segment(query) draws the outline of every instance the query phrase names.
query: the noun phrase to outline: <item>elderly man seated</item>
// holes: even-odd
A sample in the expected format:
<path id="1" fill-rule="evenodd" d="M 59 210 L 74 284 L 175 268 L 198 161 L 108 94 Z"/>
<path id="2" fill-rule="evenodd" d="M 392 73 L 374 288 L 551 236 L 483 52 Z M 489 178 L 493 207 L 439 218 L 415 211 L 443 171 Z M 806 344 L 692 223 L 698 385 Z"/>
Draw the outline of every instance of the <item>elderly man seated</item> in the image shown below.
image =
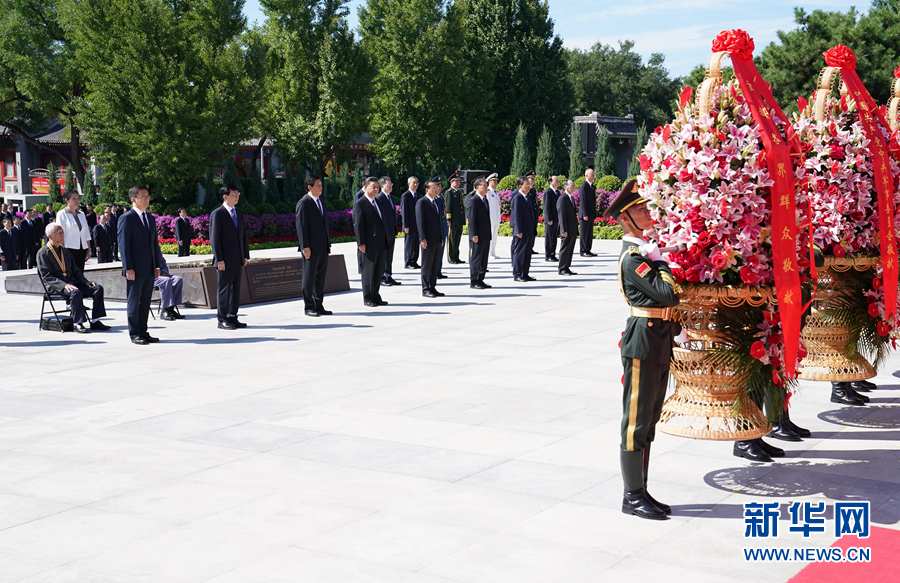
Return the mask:
<path id="1" fill-rule="evenodd" d="M 48 288 L 65 296 L 71 309 L 75 332 L 88 334 L 92 330 L 101 331 L 111 329 L 98 319 L 106 316 L 102 286 L 88 281 L 75 263 L 72 255 L 64 246 L 64 230 L 59 224 L 51 223 L 44 229 L 49 242 L 37 252 L 37 261 L 38 273 Z M 93 298 L 92 322 L 86 327 L 88 321 L 84 304 L 84 297 Z"/>
<path id="2" fill-rule="evenodd" d="M 170 274 L 164 257 L 160 256 L 161 261 L 160 266 L 160 277 L 156 278 L 154 284 L 159 288 L 161 303 L 161 319 L 169 321 L 186 318 L 178 311 L 177 306 L 183 302 L 183 278 L 179 276 L 174 276 Z"/>

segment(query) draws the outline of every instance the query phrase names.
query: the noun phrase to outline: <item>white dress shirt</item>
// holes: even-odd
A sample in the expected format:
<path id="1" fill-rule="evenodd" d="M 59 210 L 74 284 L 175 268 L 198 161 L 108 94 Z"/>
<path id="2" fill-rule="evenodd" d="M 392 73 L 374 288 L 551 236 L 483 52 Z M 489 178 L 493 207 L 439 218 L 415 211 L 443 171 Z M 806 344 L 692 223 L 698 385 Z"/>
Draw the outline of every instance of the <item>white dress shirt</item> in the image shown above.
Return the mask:
<path id="1" fill-rule="evenodd" d="M 56 223 L 62 227 L 64 232 L 64 247 L 71 249 L 90 249 L 91 235 L 85 215 L 81 210 L 77 211 L 77 222 L 75 216 L 69 212 L 67 208 L 57 213 L 56 218 Z M 79 229 L 78 223 L 80 222 L 81 228 Z"/>

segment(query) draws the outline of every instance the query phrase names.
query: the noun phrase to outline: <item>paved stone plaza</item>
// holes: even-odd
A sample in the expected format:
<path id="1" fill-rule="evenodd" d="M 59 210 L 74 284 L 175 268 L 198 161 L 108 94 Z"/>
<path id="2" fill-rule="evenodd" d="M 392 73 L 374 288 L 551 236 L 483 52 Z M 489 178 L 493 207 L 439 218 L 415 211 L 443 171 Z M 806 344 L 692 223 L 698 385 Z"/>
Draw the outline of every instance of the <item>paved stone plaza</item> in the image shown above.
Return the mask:
<path id="1" fill-rule="evenodd" d="M 858 409 L 830 404 L 827 384 L 804 382 L 792 401 L 792 420 L 814 431 L 812 439 L 783 445 L 788 455 L 772 464 L 753 464 L 732 456 L 730 442 L 703 442 L 658 434 L 650 470 L 651 493 L 674 507 L 671 520 L 655 522 L 622 515 L 618 451 L 622 375 L 617 343 L 627 311 L 614 274 L 620 241 L 598 241 L 596 258 L 575 257 L 571 279 L 558 276 L 554 265 L 535 255 L 532 283 L 513 283 L 508 262 L 493 261 L 486 291 L 468 289 L 468 265 L 443 267 L 451 279 L 438 281 L 445 298 L 423 299 L 417 272 L 402 269 L 402 250 L 395 255 L 395 275 L 404 285 L 381 290 L 388 307 L 364 308 L 352 243 L 335 245 L 334 252 L 345 253 L 352 292 L 325 297 L 333 317 L 307 318 L 300 300 L 244 307 L 241 312 L 248 329 L 218 331 L 213 310 L 184 309 L 185 321 L 150 323 L 159 344 L 135 347 L 126 333 L 124 303 L 109 302 L 111 331 L 86 336 L 38 331 L 39 296 L 0 295 L 0 342 L 4 363 L 0 396 L 0 581 L 38 583 L 254 583 L 299 582 L 508 583 L 655 581 L 702 582 L 786 582 L 809 563 L 746 563 L 743 547 L 828 547 L 833 534 L 748 541 L 744 536 L 743 503 L 870 500 L 873 527 L 897 529 L 900 522 L 900 397 L 899 358 L 893 354 L 877 379 L 870 406 Z M 253 256 L 297 256 L 293 248 Z M 498 245 L 508 257 L 508 238 Z"/>

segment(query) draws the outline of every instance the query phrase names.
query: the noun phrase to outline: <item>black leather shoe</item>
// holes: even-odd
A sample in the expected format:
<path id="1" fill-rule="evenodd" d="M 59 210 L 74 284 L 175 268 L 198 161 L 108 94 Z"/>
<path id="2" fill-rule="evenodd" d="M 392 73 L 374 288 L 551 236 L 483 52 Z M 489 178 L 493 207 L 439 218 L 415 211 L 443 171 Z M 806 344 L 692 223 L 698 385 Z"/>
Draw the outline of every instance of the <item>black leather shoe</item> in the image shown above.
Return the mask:
<path id="1" fill-rule="evenodd" d="M 877 385 L 865 380 L 855 381 L 851 382 L 851 388 L 858 392 L 869 392 L 877 388 Z"/>
<path id="2" fill-rule="evenodd" d="M 160 341 L 159 338 L 153 337 L 148 334 L 144 334 L 143 337 L 146 340 L 150 343 L 157 343 Z"/>
<path id="3" fill-rule="evenodd" d="M 589 253 L 583 252 L 579 254 L 581 255 L 579 256 L 584 257 L 590 257 Z"/>
<path id="4" fill-rule="evenodd" d="M 471 284 L 470 287 L 472 289 L 477 289 L 482 290 L 487 289 L 487 285 L 486 287 L 485 285 L 480 283 L 475 283 L 477 284 Z"/>
<path id="5" fill-rule="evenodd" d="M 111 327 L 99 321 L 91 323 L 90 328 L 93 331 L 106 331 L 111 329 Z"/>
<path id="6" fill-rule="evenodd" d="M 444 297 L 446 294 L 442 292 L 437 291 L 436 289 L 432 289 L 432 293 L 437 297 Z"/>
<path id="7" fill-rule="evenodd" d="M 421 269 L 421 265 L 417 264 L 413 263 L 415 264 L 412 264 L 412 268 L 415 269 Z"/>
<path id="8" fill-rule="evenodd" d="M 236 328 L 246 328 L 248 324 L 238 321 L 235 317 L 232 321 L 232 322 Z"/>
<path id="9" fill-rule="evenodd" d="M 531 250 L 531 254 L 533 255 L 537 255 L 538 253 L 537 251 L 533 250 Z"/>
<path id="10" fill-rule="evenodd" d="M 527 281 L 537 281 L 537 279 L 528 275 L 525 275 L 524 278 Z"/>
<path id="11" fill-rule="evenodd" d="M 631 491 L 625 491 L 622 506 L 622 512 L 643 518 L 655 520 L 667 520 L 666 513 L 649 500 L 644 489 L 640 489 Z"/>
<path id="12" fill-rule="evenodd" d="M 844 382 L 832 382 L 832 393 L 830 398 L 830 402 L 855 406 L 865 406 L 865 402 L 858 398 L 857 397 L 858 393 L 853 392 L 849 387 L 849 384 Z"/>
<path id="13" fill-rule="evenodd" d="M 790 429 L 802 438 L 807 438 L 811 437 L 811 431 L 796 425 L 790 418 L 789 414 L 786 410 L 782 417 L 782 424 Z"/>
<path id="14" fill-rule="evenodd" d="M 145 338 L 141 337 L 132 337 L 131 339 L 132 343 L 139 345 L 148 345 L 149 343 Z"/>
<path id="15" fill-rule="evenodd" d="M 658 501 L 647 491 L 645 485 L 645 495 L 650 502 L 652 503 L 663 512 L 667 515 L 671 515 L 671 508 L 669 505 L 662 503 Z"/>
<path id="16" fill-rule="evenodd" d="M 185 316 L 180 313 L 177 308 L 178 307 L 173 307 L 170 311 L 171 315 L 172 315 L 177 319 L 185 319 Z"/>
<path id="17" fill-rule="evenodd" d="M 315 317 L 319 317 L 320 315 L 318 311 L 316 310 L 309 310 L 309 309 L 304 311 L 306 316 Z"/>
<path id="18" fill-rule="evenodd" d="M 551 261 L 556 262 L 560 261 L 559 260 L 559 258 L 557 256 L 553 255 L 551 257 Z M 649 497 L 649 494 L 648 495 Z"/>
<path id="19" fill-rule="evenodd" d="M 529 281 L 521 277 L 514 277 L 514 281 L 519 282 L 526 282 Z"/>
<path id="20" fill-rule="evenodd" d="M 412 265 L 405 265 L 404 268 L 409 270 L 416 269 L 416 267 Z"/>
<path id="21" fill-rule="evenodd" d="M 388 280 L 391 285 L 402 285 L 402 282 L 397 281 L 395 280 L 391 277 L 389 277 Z"/>
<path id="22" fill-rule="evenodd" d="M 368 307 L 378 307 L 379 304 L 369 301 L 364 301 L 364 305 Z"/>
<path id="23" fill-rule="evenodd" d="M 777 447 L 767 443 L 761 438 L 756 438 L 758 439 L 753 440 L 764 452 L 768 454 L 772 457 L 784 457 L 785 453 L 783 449 Z"/>
<path id="24" fill-rule="evenodd" d="M 482 287 L 486 289 L 489 289 L 493 287 L 492 285 L 486 284 L 484 281 L 480 282 Z"/>
<path id="25" fill-rule="evenodd" d="M 321 307 L 320 306 L 317 310 L 317 311 L 319 315 L 332 315 L 333 313 L 334 312 L 325 309 Z"/>
<path id="26" fill-rule="evenodd" d="M 162 320 L 169 321 L 175 321 L 176 319 L 172 313 L 167 310 L 166 310 L 161 313 L 160 317 Z"/>
<path id="27" fill-rule="evenodd" d="M 232 321 L 219 321 L 217 326 L 219 329 L 230 330 L 236 330 L 237 328 Z"/>
<path id="28" fill-rule="evenodd" d="M 435 277 L 438 279 L 443 279 L 448 278 L 448 276 L 443 274 L 439 274 Z"/>
<path id="29" fill-rule="evenodd" d="M 858 393 L 852 386 L 846 390 L 855 397 L 860 400 L 864 403 L 869 403 L 871 398 L 866 395 Z"/>
<path id="30" fill-rule="evenodd" d="M 596 257 L 597 255 L 598 254 L 589 251 L 587 254 L 590 257 Z"/>
<path id="31" fill-rule="evenodd" d="M 388 302 L 383 300 L 377 300 L 376 303 L 379 306 L 384 306 L 388 305 Z"/>
<path id="32" fill-rule="evenodd" d="M 733 454 L 734 456 L 744 458 L 752 461 L 763 462 L 773 462 L 772 457 L 753 440 L 749 440 L 747 441 L 737 441 L 734 443 Z"/>
<path id="33" fill-rule="evenodd" d="M 439 296 L 437 296 L 431 291 L 423 291 L 422 293 L 423 297 L 430 298 L 436 298 Z"/>
<path id="34" fill-rule="evenodd" d="M 545 257 L 545 262 L 549 262 L 558 261 L 551 257 Z"/>
<path id="35" fill-rule="evenodd" d="M 386 279 L 382 279 L 381 284 L 383 286 L 387 286 L 389 287 L 393 285 L 390 281 Z"/>
<path id="36" fill-rule="evenodd" d="M 802 441 L 799 435 L 795 433 L 788 427 L 781 423 L 773 424 L 772 429 L 768 435 L 768 437 L 786 441 L 790 441 L 795 442 Z"/>
<path id="37" fill-rule="evenodd" d="M 77 333 L 84 334 L 88 334 L 91 332 L 90 328 L 86 327 L 83 323 L 76 323 L 78 324 L 74 324 L 74 331 Z"/>

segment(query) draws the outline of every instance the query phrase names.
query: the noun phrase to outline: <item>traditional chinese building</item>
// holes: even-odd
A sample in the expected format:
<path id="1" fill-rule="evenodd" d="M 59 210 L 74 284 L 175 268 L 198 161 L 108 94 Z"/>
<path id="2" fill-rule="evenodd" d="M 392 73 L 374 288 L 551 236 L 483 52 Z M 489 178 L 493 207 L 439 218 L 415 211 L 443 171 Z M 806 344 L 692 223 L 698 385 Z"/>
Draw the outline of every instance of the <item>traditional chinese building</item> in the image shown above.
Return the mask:
<path id="1" fill-rule="evenodd" d="M 583 151 L 586 153 L 587 167 L 594 167 L 598 138 L 601 128 L 606 128 L 609 133 L 616 160 L 616 175 L 624 181 L 628 176 L 629 168 L 634 151 L 637 146 L 637 134 L 638 128 L 631 113 L 624 117 L 603 116 L 595 111 L 589 115 L 574 117 L 572 127 L 575 131 L 576 137 L 580 133 Z"/>

